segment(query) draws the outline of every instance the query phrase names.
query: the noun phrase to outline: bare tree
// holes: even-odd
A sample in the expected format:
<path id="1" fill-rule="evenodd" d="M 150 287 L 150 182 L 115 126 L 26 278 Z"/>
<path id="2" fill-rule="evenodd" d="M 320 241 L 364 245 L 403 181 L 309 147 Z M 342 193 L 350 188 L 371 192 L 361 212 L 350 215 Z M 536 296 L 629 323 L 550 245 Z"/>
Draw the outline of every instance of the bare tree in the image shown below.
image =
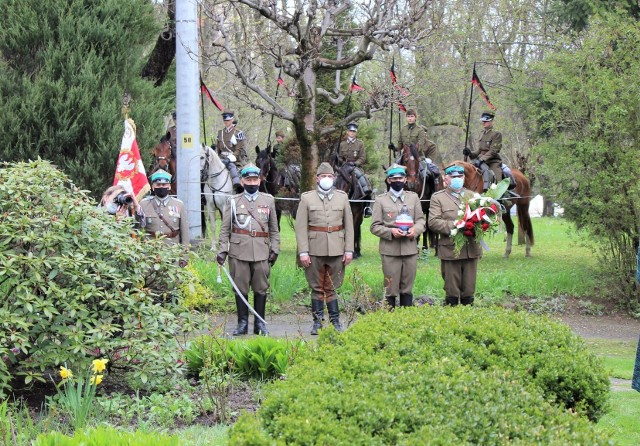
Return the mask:
<path id="1" fill-rule="evenodd" d="M 367 0 L 354 2 L 349 0 L 279 0 L 215 0 L 205 4 L 203 10 L 212 25 L 211 50 L 204 49 L 203 64 L 228 71 L 232 80 L 224 89 L 233 92 L 233 96 L 255 109 L 291 122 L 301 148 L 304 190 L 312 189 L 313 173 L 319 161 L 318 140 L 353 119 L 367 117 L 386 106 L 386 101 L 371 95 L 362 108 L 349 113 L 344 119 L 335 119 L 331 123 L 321 124 L 317 113 L 320 100 L 332 105 L 340 105 L 347 96 L 350 84 L 341 82 L 340 72 L 372 60 L 377 49 L 388 50 L 393 46 L 408 48 L 429 36 L 433 26 L 424 26 L 431 0 Z M 276 97 L 272 92 L 274 66 L 281 71 L 286 88 L 287 101 Z M 318 81 L 320 74 L 336 72 L 334 88 L 323 88 Z M 419 21 L 424 25 L 414 26 Z"/>

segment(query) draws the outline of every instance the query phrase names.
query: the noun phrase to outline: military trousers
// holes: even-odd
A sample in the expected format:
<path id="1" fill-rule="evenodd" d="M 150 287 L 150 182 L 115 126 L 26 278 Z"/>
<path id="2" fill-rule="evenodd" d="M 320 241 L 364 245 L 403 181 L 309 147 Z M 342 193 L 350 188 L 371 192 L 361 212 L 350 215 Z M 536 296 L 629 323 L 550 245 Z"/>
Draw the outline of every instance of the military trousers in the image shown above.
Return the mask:
<path id="1" fill-rule="evenodd" d="M 441 260 L 441 273 L 444 280 L 444 288 L 446 296 L 462 298 L 463 297 L 473 297 L 475 292 L 477 271 L 478 258 L 470 259 L 446 260 Z"/>
<path id="2" fill-rule="evenodd" d="M 400 294 L 412 294 L 413 287 L 416 275 L 418 254 L 413 255 L 397 256 L 381 255 L 382 261 L 382 266 L 384 278 L 385 297 L 396 297 Z"/>
<path id="3" fill-rule="evenodd" d="M 269 287 L 269 283 L 270 267 L 267 260 L 257 261 L 243 261 L 229 256 L 229 268 L 230 274 L 237 286 L 244 296 L 248 299 L 249 287 L 257 294 L 266 294 Z"/>
<path id="4" fill-rule="evenodd" d="M 335 301 L 338 297 L 336 291 L 343 283 L 345 266 L 342 260 L 342 256 L 316 256 L 310 255 L 311 265 L 305 269 L 305 273 L 306 279 L 311 290 L 311 299 L 326 302 Z"/>
<path id="5" fill-rule="evenodd" d="M 503 179 L 503 172 L 501 166 L 501 162 L 493 162 L 495 163 L 488 164 L 488 166 L 493 172 L 495 176 L 495 180 L 497 184 L 499 182 Z"/>

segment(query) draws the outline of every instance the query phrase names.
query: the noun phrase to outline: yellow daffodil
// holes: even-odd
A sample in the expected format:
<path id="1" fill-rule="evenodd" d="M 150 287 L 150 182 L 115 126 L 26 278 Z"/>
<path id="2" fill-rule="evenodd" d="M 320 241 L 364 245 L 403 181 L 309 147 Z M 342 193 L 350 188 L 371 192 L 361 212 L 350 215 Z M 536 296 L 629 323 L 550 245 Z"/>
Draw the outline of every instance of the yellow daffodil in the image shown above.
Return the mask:
<path id="1" fill-rule="evenodd" d="M 104 375 L 93 375 L 90 380 L 90 384 L 95 384 L 96 386 L 100 384 L 102 382 L 103 376 Z"/>
<path id="2" fill-rule="evenodd" d="M 60 372 L 59 372 L 62 379 L 69 379 L 73 378 L 73 374 L 71 370 L 63 366 L 60 367 Z"/>
<path id="3" fill-rule="evenodd" d="M 107 362 L 110 360 L 106 359 L 97 359 L 92 361 L 93 367 L 93 372 L 95 373 L 99 373 L 105 370 Z"/>

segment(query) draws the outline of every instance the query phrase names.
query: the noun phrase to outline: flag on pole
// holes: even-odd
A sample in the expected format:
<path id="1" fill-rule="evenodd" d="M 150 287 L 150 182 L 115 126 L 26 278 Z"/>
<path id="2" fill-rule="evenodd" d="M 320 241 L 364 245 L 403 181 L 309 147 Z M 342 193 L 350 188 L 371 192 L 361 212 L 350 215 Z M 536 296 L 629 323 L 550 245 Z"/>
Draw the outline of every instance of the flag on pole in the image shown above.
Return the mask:
<path id="1" fill-rule="evenodd" d="M 392 60 L 392 65 L 390 69 L 390 74 L 392 82 L 394 88 L 400 92 L 401 96 L 408 96 L 408 91 L 398 84 L 397 80 L 397 76 L 395 72 L 395 60 Z"/>
<path id="2" fill-rule="evenodd" d="M 496 110 L 496 107 L 492 104 L 486 91 L 478 77 L 474 66 L 472 78 L 472 84 L 476 86 L 479 90 L 481 95 L 488 105 L 492 110 Z"/>
<path id="3" fill-rule="evenodd" d="M 113 185 L 120 185 L 127 191 L 135 195 L 137 200 L 139 201 L 150 191 L 150 187 L 144 166 L 141 159 L 136 139 L 135 128 L 135 124 L 131 118 L 124 121 L 124 134 L 122 140 L 120 152 L 117 162 Z"/>
<path id="4" fill-rule="evenodd" d="M 365 90 L 354 81 L 356 80 L 353 80 L 350 87 L 350 92 L 355 92 L 362 91 Z"/>
<path id="5" fill-rule="evenodd" d="M 295 96 L 294 92 L 288 88 L 288 87 L 284 81 L 281 76 L 278 76 L 277 83 L 282 86 L 284 87 L 287 92 L 288 96 Z"/>
<path id="6" fill-rule="evenodd" d="M 224 107 L 214 98 L 212 94 L 203 81 L 201 77 L 200 79 L 201 89 L 201 93 L 205 95 L 220 111 L 224 111 Z"/>
<path id="7" fill-rule="evenodd" d="M 398 100 L 398 104 L 399 110 L 405 113 L 407 112 L 407 110 L 405 106 L 401 100 Z"/>

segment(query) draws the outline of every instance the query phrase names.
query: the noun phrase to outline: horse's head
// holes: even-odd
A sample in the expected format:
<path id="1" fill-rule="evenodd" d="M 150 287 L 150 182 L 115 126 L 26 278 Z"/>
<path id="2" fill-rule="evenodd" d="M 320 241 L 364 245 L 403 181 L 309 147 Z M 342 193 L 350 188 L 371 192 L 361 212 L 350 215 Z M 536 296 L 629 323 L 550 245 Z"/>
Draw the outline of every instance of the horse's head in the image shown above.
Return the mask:
<path id="1" fill-rule="evenodd" d="M 260 190 L 265 192 L 276 193 L 278 188 L 280 187 L 280 176 L 275 159 L 274 158 L 271 146 L 266 146 L 268 147 L 262 151 L 258 145 L 255 149 L 257 155 L 255 163 L 260 170 Z"/>
<path id="2" fill-rule="evenodd" d="M 413 144 L 403 144 L 402 151 L 401 164 L 405 166 L 407 170 L 407 184 L 406 186 L 407 190 L 417 191 L 421 186 L 419 175 L 419 166 L 420 158 L 418 152 Z"/>
<path id="3" fill-rule="evenodd" d="M 169 163 L 171 159 L 171 149 L 169 140 L 166 135 L 161 138 L 159 143 L 152 149 L 152 153 L 154 157 L 154 161 L 156 168 L 162 169 L 168 171 L 170 170 Z"/>

